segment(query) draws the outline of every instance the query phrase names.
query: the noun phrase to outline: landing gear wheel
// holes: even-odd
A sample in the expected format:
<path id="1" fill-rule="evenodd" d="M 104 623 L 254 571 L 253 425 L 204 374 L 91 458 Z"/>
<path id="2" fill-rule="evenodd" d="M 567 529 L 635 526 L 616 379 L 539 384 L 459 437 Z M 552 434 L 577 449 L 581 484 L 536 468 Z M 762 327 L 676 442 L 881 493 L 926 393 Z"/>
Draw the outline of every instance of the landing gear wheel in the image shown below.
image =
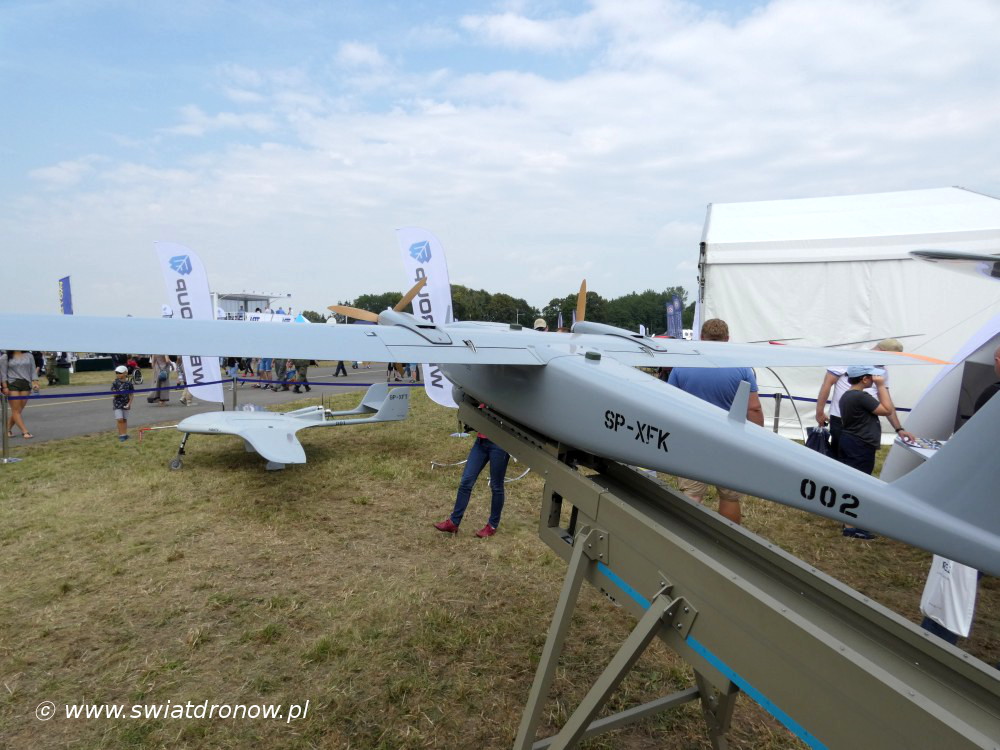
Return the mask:
<path id="1" fill-rule="evenodd" d="M 175 457 L 170 461 L 168 465 L 171 470 L 178 470 L 182 468 L 182 461 L 179 457 Z"/>

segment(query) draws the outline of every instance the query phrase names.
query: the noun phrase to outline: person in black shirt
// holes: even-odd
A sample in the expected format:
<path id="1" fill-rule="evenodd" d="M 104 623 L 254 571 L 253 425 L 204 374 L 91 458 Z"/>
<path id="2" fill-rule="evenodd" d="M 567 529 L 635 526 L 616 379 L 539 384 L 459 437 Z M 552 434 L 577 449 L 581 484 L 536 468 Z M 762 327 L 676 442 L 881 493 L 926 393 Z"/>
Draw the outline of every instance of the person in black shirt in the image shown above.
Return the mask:
<path id="1" fill-rule="evenodd" d="M 891 415 L 895 411 L 884 384 L 883 371 L 872 366 L 856 366 L 848 368 L 847 375 L 851 388 L 841 398 L 842 433 L 840 461 L 869 475 L 874 469 L 875 457 L 881 441 L 881 429 L 878 417 Z M 879 397 L 878 401 L 863 389 L 876 386 Z M 848 437 L 845 451 L 844 435 Z"/>
<path id="2" fill-rule="evenodd" d="M 889 416 L 895 411 L 884 381 L 884 370 L 869 366 L 851 366 L 846 373 L 851 388 L 840 398 L 840 409 L 842 425 L 839 446 L 838 460 L 843 463 L 867 474 L 872 474 L 881 440 L 880 416 Z M 877 536 L 865 530 L 845 525 L 843 532 L 845 536 L 873 540 Z M 864 390 L 873 385 L 877 388 L 878 401 Z"/>

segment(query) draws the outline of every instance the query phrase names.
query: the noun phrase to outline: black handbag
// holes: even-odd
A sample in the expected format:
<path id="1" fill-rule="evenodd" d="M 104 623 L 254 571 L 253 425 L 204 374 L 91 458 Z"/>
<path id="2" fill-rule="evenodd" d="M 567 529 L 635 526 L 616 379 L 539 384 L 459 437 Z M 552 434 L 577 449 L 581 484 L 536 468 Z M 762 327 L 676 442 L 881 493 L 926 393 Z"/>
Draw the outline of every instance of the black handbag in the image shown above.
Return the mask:
<path id="1" fill-rule="evenodd" d="M 825 456 L 829 456 L 831 451 L 830 438 L 830 431 L 825 427 L 809 427 L 807 431 L 806 447 L 816 451 Z"/>

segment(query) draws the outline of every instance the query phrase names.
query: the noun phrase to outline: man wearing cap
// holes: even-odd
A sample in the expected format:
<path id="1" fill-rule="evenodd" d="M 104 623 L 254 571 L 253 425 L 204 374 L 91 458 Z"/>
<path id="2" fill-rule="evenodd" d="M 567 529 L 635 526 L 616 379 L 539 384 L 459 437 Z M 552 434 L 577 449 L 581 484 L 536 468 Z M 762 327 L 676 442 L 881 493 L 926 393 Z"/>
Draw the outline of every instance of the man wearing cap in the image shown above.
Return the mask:
<path id="1" fill-rule="evenodd" d="M 850 388 L 844 367 L 832 367 L 827 370 L 817 398 L 816 413 L 816 422 L 822 426 L 829 424 L 831 439 L 831 457 L 839 458 L 839 443 L 842 426 L 841 418 L 840 399 Z M 915 441 L 915 436 L 904 430 L 893 407 L 893 413 L 886 418 L 898 435 L 907 442 Z M 904 347 L 897 339 L 889 338 L 881 341 L 873 347 L 873 351 L 902 352 Z M 868 391 L 874 399 L 879 398 L 876 389 L 873 385 Z M 883 380 L 888 391 L 888 372 L 883 367 Z M 829 421 L 824 411 L 829 397 L 830 403 Z"/>
<path id="2" fill-rule="evenodd" d="M 889 417 L 895 411 L 884 381 L 885 370 L 871 366 L 849 366 L 845 372 L 850 388 L 840 398 L 841 428 L 838 459 L 844 464 L 870 475 L 874 470 L 876 455 L 881 443 L 881 428 L 878 417 L 883 416 Z M 877 536 L 866 530 L 846 525 L 843 530 L 844 536 L 873 540 Z M 874 386 L 878 397 L 876 401 L 867 390 Z"/>
<path id="3" fill-rule="evenodd" d="M 113 407 L 118 429 L 118 442 L 124 442 L 128 440 L 127 429 L 127 414 L 130 409 L 134 393 L 134 387 L 132 382 L 128 377 L 128 368 L 122 364 L 115 368 L 116 376 L 110 390 L 115 393 L 113 400 Z"/>
<path id="4" fill-rule="evenodd" d="M 890 415 L 895 412 L 884 381 L 885 370 L 871 366 L 849 366 L 845 372 L 850 388 L 841 396 L 840 405 L 842 428 L 840 438 L 840 461 L 869 475 L 874 469 L 875 457 L 881 442 L 881 429 L 878 417 Z M 876 390 L 877 400 L 866 390 L 873 386 Z"/>
<path id="5" fill-rule="evenodd" d="M 544 318 L 539 318 L 534 321 L 533 326 L 534 330 L 538 331 L 547 332 L 549 329 L 547 322 Z"/>

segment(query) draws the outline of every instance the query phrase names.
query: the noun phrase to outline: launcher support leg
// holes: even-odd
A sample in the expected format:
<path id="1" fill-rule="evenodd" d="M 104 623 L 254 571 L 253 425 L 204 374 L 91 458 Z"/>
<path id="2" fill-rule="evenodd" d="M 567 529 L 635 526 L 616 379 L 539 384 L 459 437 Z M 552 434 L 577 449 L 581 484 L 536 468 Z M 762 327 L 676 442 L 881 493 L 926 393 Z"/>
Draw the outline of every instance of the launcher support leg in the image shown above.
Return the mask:
<path id="1" fill-rule="evenodd" d="M 702 711 L 713 750 L 728 750 L 729 745 L 726 736 L 729 730 L 739 688 L 731 681 L 726 692 L 717 691 L 710 682 L 699 672 L 695 670 L 695 679 L 701 701 Z"/>
<path id="2" fill-rule="evenodd" d="M 589 530 L 577 536 L 562 588 L 539 663 L 514 745 L 515 750 L 531 750 L 542 711 L 552 683 L 570 624 L 573 610 L 585 577 L 585 568 L 594 563 L 585 554 L 590 536 L 597 533 Z"/>
<path id="3" fill-rule="evenodd" d="M 663 626 L 671 620 L 676 602 L 669 600 L 661 594 L 657 596 L 619 650 L 550 745 L 551 750 L 565 750 L 575 746 L 591 724 L 594 718 Z"/>

